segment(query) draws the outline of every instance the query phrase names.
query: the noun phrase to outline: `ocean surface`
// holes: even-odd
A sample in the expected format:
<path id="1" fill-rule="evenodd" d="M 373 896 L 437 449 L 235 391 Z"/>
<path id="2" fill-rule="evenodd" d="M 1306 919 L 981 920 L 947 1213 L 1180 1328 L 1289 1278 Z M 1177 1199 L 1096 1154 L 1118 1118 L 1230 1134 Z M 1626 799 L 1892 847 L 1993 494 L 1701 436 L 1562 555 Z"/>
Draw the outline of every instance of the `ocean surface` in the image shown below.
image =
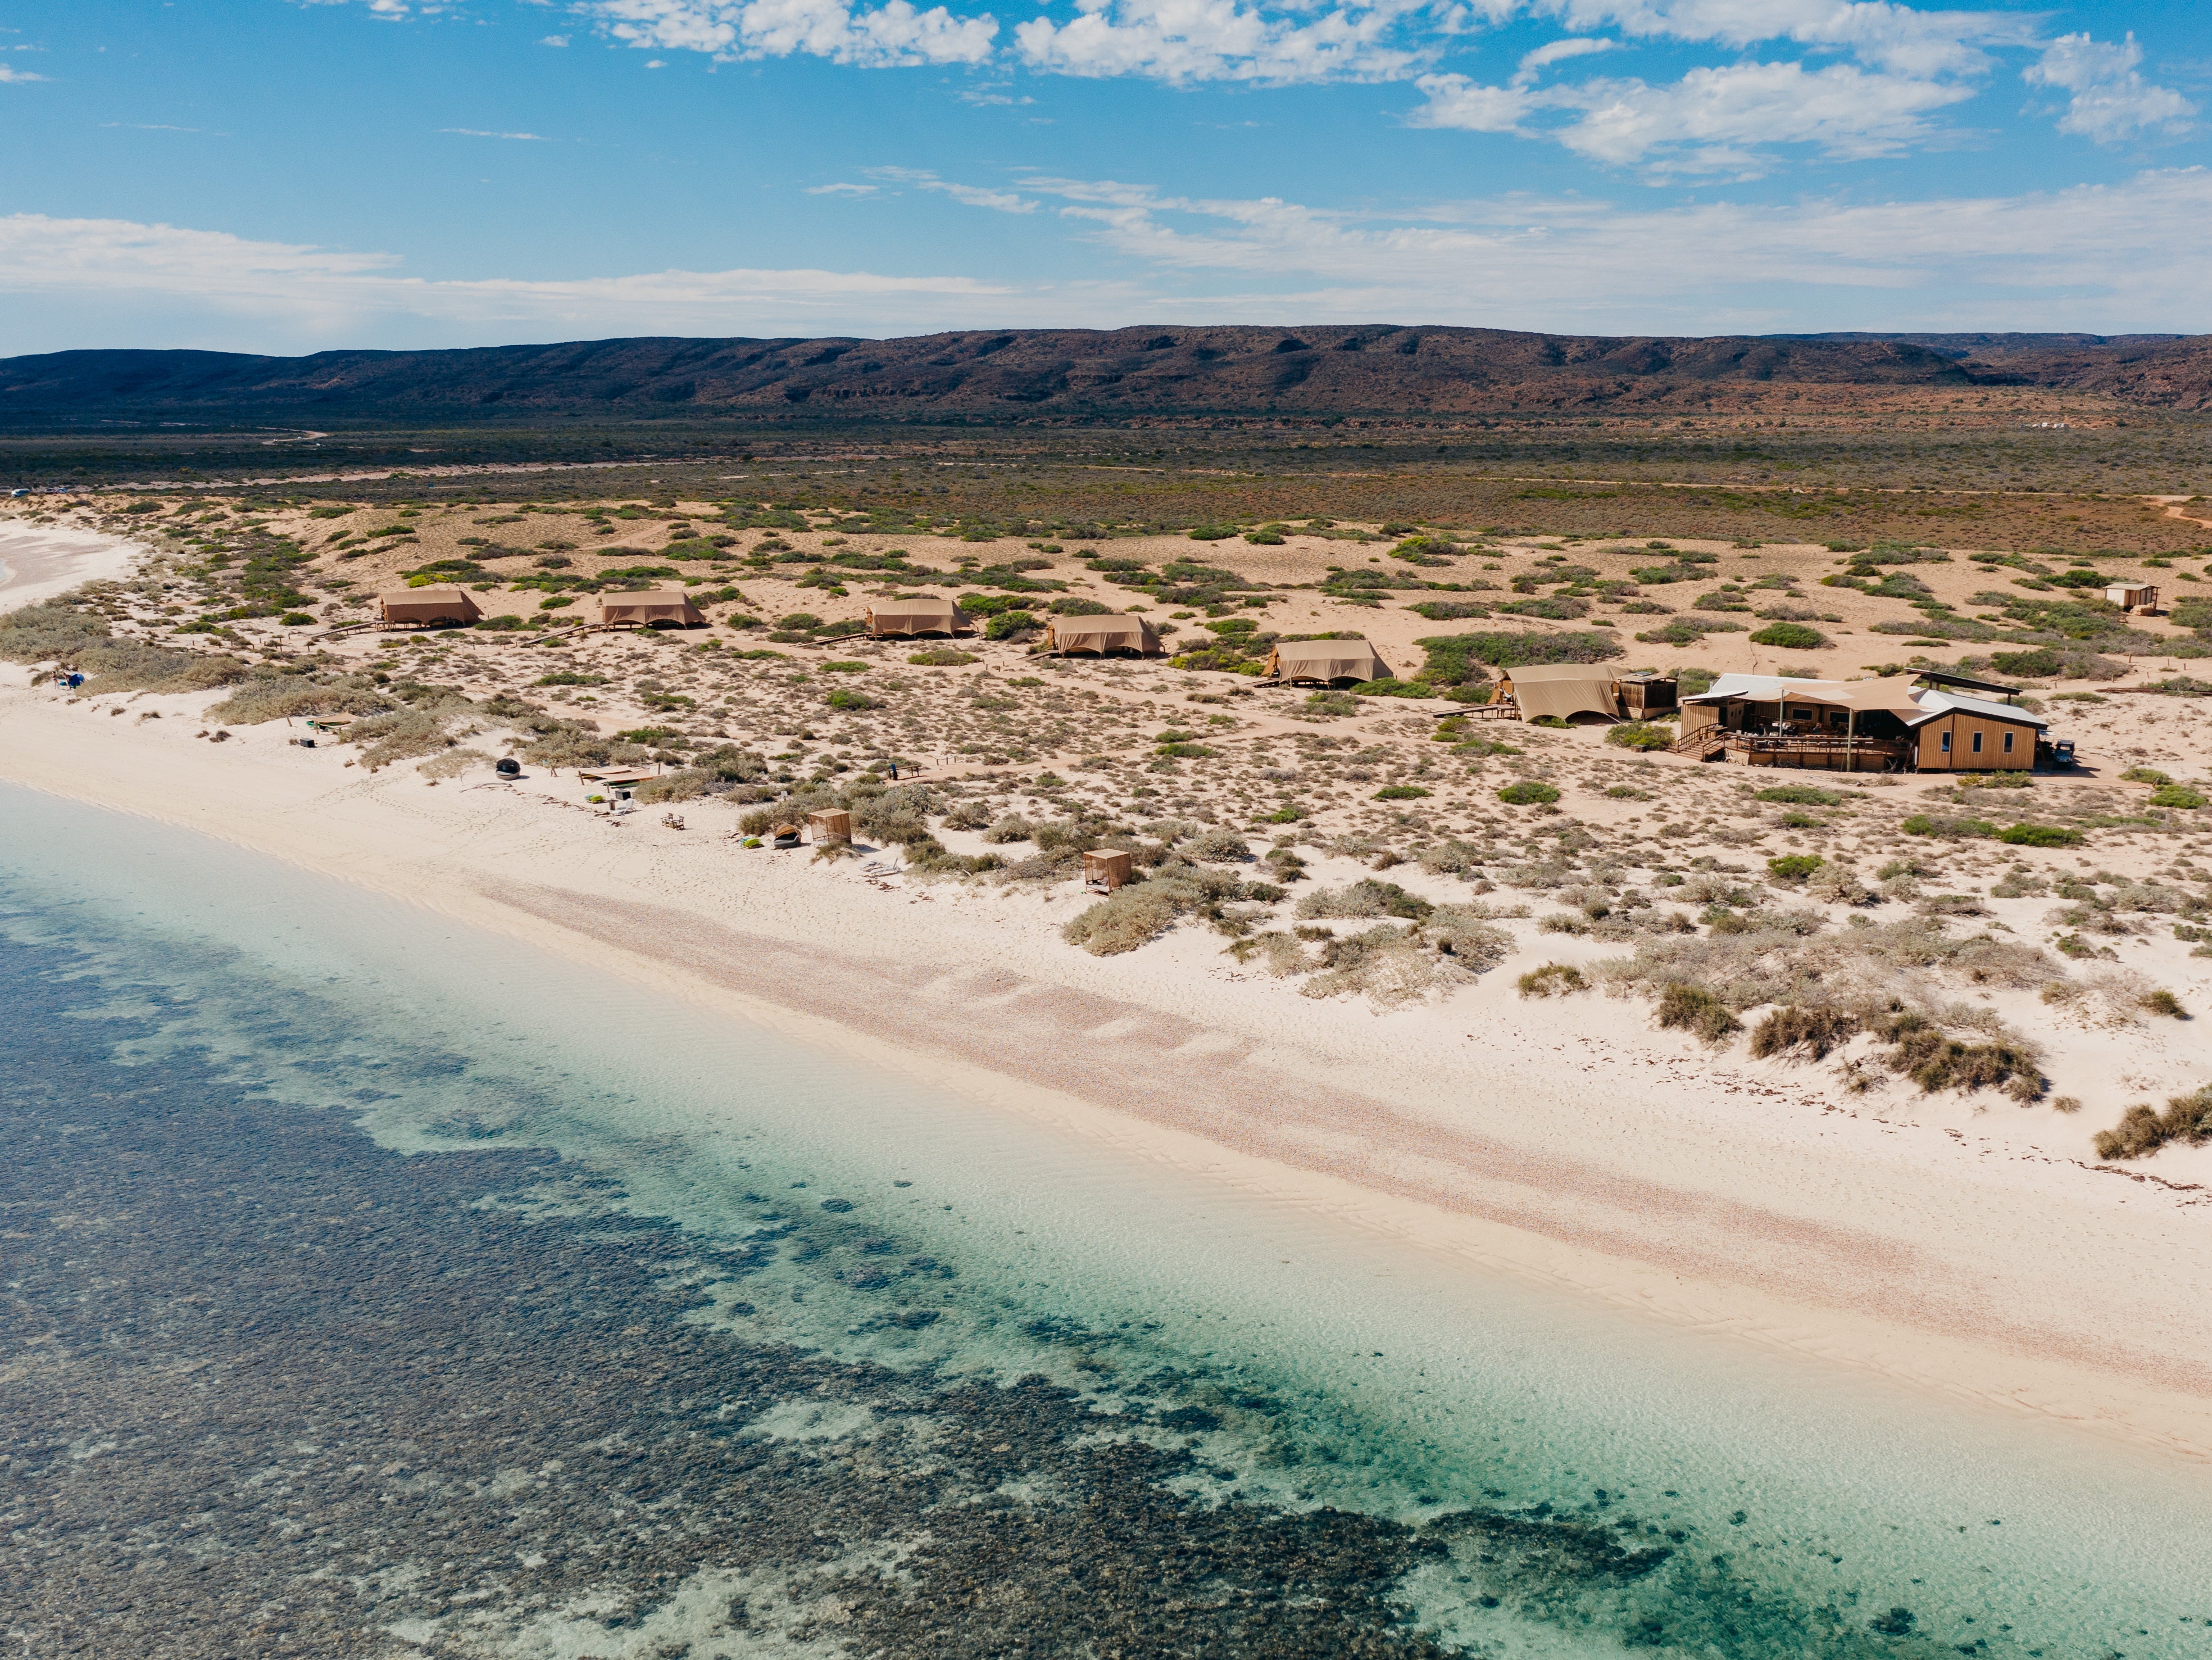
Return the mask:
<path id="1" fill-rule="evenodd" d="M 965 1656 L 2008 1657 L 2212 1657 L 2212 1483 L 2151 1456 L 1620 1312 L 1418 1250 L 960 1095 L 933 1090 L 395 901 L 156 824 L 0 786 L 0 1633 L 24 1655 L 510 1657 Z"/>

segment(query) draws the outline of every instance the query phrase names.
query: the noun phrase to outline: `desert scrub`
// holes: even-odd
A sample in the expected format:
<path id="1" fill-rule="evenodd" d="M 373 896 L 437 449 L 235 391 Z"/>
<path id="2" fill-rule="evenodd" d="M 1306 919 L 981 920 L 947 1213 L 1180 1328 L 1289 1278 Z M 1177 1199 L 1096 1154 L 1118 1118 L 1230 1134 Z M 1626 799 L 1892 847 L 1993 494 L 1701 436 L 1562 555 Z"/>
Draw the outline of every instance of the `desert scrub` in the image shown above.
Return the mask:
<path id="1" fill-rule="evenodd" d="M 483 751 L 473 748 L 455 748 L 422 762 L 416 769 L 417 772 L 428 778 L 444 780 L 458 776 L 471 766 L 492 764 L 493 757 Z"/>
<path id="2" fill-rule="evenodd" d="M 1545 998 L 1558 994 L 1568 994 L 1589 989 L 1589 982 L 1578 968 L 1553 961 L 1520 976 L 1516 982 L 1518 994 L 1523 998 Z"/>
<path id="3" fill-rule="evenodd" d="M 1833 806 L 1840 804 L 1844 797 L 1838 794 L 1811 785 L 1790 784 L 1762 788 L 1755 793 L 1754 799 L 1763 802 L 1825 806 Z"/>
<path id="4" fill-rule="evenodd" d="M 1705 988 L 1685 982 L 1678 982 L 1665 987 L 1654 1013 L 1661 1028 L 1688 1030 L 1710 1044 L 1725 1043 L 1743 1028 L 1741 1021 L 1725 1001 Z"/>
<path id="5" fill-rule="evenodd" d="M 1999 832 L 1996 838 L 2001 843 L 2039 847 L 2069 847 L 2081 845 L 2085 838 L 2081 831 L 2067 827 L 2020 822 Z"/>
<path id="6" fill-rule="evenodd" d="M 1231 830 L 1224 829 L 1206 831 L 1192 838 L 1179 849 L 1184 857 L 1197 862 L 1222 863 L 1249 861 L 1252 857 L 1250 848 L 1243 837 Z"/>
<path id="7" fill-rule="evenodd" d="M 1748 1047 L 1753 1057 L 1822 1060 L 1834 1049 L 1849 1042 L 1860 1028 L 1855 1015 L 1832 1008 L 1792 1005 L 1771 1012 L 1754 1030 Z"/>
<path id="8" fill-rule="evenodd" d="M 2212 1085 L 2191 1094 L 2170 1098 L 2166 1112 L 2161 1115 L 2146 1104 L 2130 1107 L 2115 1128 L 2098 1133 L 2094 1142 L 2098 1157 L 2108 1159 L 2133 1159 L 2149 1156 L 2171 1141 L 2198 1146 L 2212 1140 Z"/>
<path id="9" fill-rule="evenodd" d="M 2181 1020 L 2191 1018 L 2188 1012 L 2172 991 L 2162 988 L 2156 988 L 2144 994 L 2140 1000 L 2140 1006 L 2146 1012 L 2154 1015 Z"/>
<path id="10" fill-rule="evenodd" d="M 981 660 L 974 654 L 956 649 L 941 648 L 927 649 L 909 654 L 907 660 L 909 664 L 922 666 L 963 666 Z"/>
<path id="11" fill-rule="evenodd" d="M 204 714 L 208 720 L 234 725 L 254 724 L 303 715 L 347 714 L 364 715 L 386 712 L 394 707 L 391 700 L 375 691 L 365 678 L 353 677 L 319 682 L 306 676 L 278 674 L 262 670 L 235 686 L 230 696 L 210 706 Z"/>
<path id="12" fill-rule="evenodd" d="M 1497 796 L 1500 801 L 1510 806 L 1547 806 L 1559 801 L 1561 793 L 1556 787 L 1536 780 L 1522 780 L 1498 790 Z"/>
<path id="13" fill-rule="evenodd" d="M 732 786 L 755 781 L 768 775 L 768 763 L 757 753 L 739 751 L 731 745 L 694 757 L 688 767 L 635 786 L 632 791 L 636 800 L 647 804 L 674 802 L 726 792 Z"/>
<path id="14" fill-rule="evenodd" d="M 1948 1035 L 1929 1016 L 1910 1011 L 1893 1016 L 1876 1035 L 1893 1046 L 1884 1064 L 1919 1085 L 1925 1094 L 1952 1089 L 1968 1093 L 1984 1087 L 2002 1087 L 2014 1098 L 2025 1102 L 2037 1099 L 2045 1089 L 2037 1053 L 2031 1046 L 2018 1039 L 1967 1043 Z"/>
<path id="15" fill-rule="evenodd" d="M 1321 889 L 1304 896 L 1296 909 L 1301 920 L 1395 917 L 1415 921 L 1425 919 L 1437 909 L 1434 904 L 1392 883 L 1364 878 L 1341 890 Z"/>
<path id="16" fill-rule="evenodd" d="M 1627 721 L 1615 725 L 1608 730 L 1605 738 L 1607 743 L 1642 751 L 1654 751 L 1671 747 L 1675 734 L 1666 727 L 1650 721 Z"/>
<path id="17" fill-rule="evenodd" d="M 1816 918 L 1755 912 L 1744 915 L 1740 930 L 1701 937 L 1664 935 L 1642 940 L 1633 957 L 1596 964 L 1595 976 L 1615 991 L 1650 994 L 1677 982 L 1702 986 L 1739 1011 L 1766 1005 L 1886 1006 L 1921 988 L 1921 977 L 1937 976 L 1978 988 L 2032 990 L 2063 979 L 2058 966 L 2039 949 L 1983 933 L 1954 939 L 1935 919 L 1911 918 L 1884 926 L 1859 916 L 1850 927 L 1827 931 Z"/>
<path id="18" fill-rule="evenodd" d="M 366 745 L 359 757 L 359 763 L 371 773 L 399 761 L 427 756 L 453 746 L 459 740 L 447 733 L 447 724 L 467 709 L 465 703 L 457 706 L 441 704 L 404 709 L 358 721 L 347 732 L 349 740 Z"/>
<path id="19" fill-rule="evenodd" d="M 143 642 L 112 639 L 105 617 L 66 596 L 0 615 L 0 658 L 20 662 L 60 661 L 83 672 L 96 691 L 177 692 L 210 690 L 246 679 L 247 666 L 233 657 L 155 646 Z"/>
<path id="20" fill-rule="evenodd" d="M 1299 988 L 1302 995 L 1319 999 L 1349 994 L 1364 994 L 1377 1007 L 1396 1006 L 1466 983 L 1500 962 L 1511 948 L 1510 937 L 1454 907 L 1437 909 L 1425 922 L 1406 925 L 1384 924 L 1347 937 L 1322 939 L 1314 972 Z"/>
<path id="21" fill-rule="evenodd" d="M 1771 858 L 1766 861 L 1769 875 L 1778 881 L 1788 884 L 1801 884 L 1822 867 L 1826 861 L 1816 854 L 1791 854 Z"/>
<path id="22" fill-rule="evenodd" d="M 1243 881 L 1229 873 L 1176 861 L 1164 865 L 1144 879 L 1127 885 L 1077 915 L 1063 928 L 1063 938 L 1095 955 L 1111 955 L 1135 949 L 1158 937 L 1184 915 L 1197 914 L 1234 934 L 1249 933 L 1255 918 L 1249 914 L 1233 915 L 1225 909 L 1233 901 L 1282 897 L 1282 890 Z"/>

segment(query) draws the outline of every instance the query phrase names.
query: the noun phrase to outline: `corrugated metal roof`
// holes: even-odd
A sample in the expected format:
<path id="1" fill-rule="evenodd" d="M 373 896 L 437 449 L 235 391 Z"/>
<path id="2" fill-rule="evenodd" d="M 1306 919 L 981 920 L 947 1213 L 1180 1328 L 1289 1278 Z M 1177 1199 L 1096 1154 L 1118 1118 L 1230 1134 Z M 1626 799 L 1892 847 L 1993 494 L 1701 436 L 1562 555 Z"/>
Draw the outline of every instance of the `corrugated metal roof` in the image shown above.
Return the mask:
<path id="1" fill-rule="evenodd" d="M 1919 694 L 1917 700 L 1925 719 L 1948 713 L 1964 713 L 2045 729 L 2049 722 L 2021 708 L 1963 696 L 1932 688 Z"/>

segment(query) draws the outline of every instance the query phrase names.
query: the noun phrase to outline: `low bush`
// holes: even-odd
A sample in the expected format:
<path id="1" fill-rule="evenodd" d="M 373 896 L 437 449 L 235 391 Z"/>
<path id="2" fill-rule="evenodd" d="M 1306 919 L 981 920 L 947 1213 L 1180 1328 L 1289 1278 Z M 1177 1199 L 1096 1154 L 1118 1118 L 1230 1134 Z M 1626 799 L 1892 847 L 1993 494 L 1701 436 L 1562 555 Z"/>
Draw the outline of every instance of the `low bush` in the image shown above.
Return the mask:
<path id="1" fill-rule="evenodd" d="M 1854 1016 L 1834 1009 L 1792 1005 L 1772 1012 L 1755 1028 L 1749 1043 L 1750 1054 L 1758 1058 L 1794 1057 L 1819 1061 L 1850 1039 L 1859 1028 Z"/>
<path id="2" fill-rule="evenodd" d="M 2162 988 L 2157 988 L 2144 994 L 2140 1000 L 2140 1006 L 2149 1013 L 2185 1021 L 2191 1018 L 2186 1009 L 2172 991 Z"/>
<path id="3" fill-rule="evenodd" d="M 1520 976 L 1516 982 L 1517 992 L 1522 998 L 1546 998 L 1557 994 L 1570 994 L 1589 989 L 1589 982 L 1579 970 L 1571 965 L 1553 962 Z"/>
<path id="4" fill-rule="evenodd" d="M 1687 1029 L 1709 1043 L 1723 1043 L 1742 1030 L 1741 1021 L 1723 1000 L 1700 986 L 1678 982 L 1667 986 L 1660 997 L 1656 1012 L 1656 1023 L 1663 1029 Z"/>
<path id="5" fill-rule="evenodd" d="M 2085 839 L 2081 832 L 2068 827 L 2023 823 L 2016 824 L 1999 832 L 1996 839 L 2005 844 L 2050 848 L 2079 846 Z"/>
<path id="6" fill-rule="evenodd" d="M 969 665 L 980 660 L 976 655 L 953 648 L 935 648 L 909 654 L 906 660 L 911 665 L 925 666 L 957 666 Z"/>
<path id="7" fill-rule="evenodd" d="M 1812 785 L 1791 784 L 1767 787 L 1756 792 L 1755 799 L 1764 802 L 1829 806 L 1838 805 L 1844 798 L 1839 794 Z"/>
<path id="8" fill-rule="evenodd" d="M 1953 1088 L 1968 1093 L 1984 1087 L 2003 1086 L 2015 1099 L 2033 1100 L 2042 1092 L 2042 1079 L 2033 1052 L 2023 1044 L 1997 1041 L 1968 1044 L 1951 1037 L 1923 1014 L 1908 1012 L 1893 1016 L 1882 1036 L 1893 1046 L 1885 1060 L 1890 1070 L 1907 1076 L 1929 1094 Z"/>
<path id="9" fill-rule="evenodd" d="M 1668 727 L 1649 721 L 1626 721 L 1610 727 L 1605 740 L 1610 744 L 1642 751 L 1649 751 L 1668 748 L 1674 741 L 1674 734 Z"/>
<path id="10" fill-rule="evenodd" d="M 828 707 L 842 711 L 860 711 L 882 708 L 880 702 L 851 688 L 839 687 L 830 691 L 824 699 Z"/>
<path id="11" fill-rule="evenodd" d="M 2200 809 L 2206 805 L 2207 797 L 2197 790 L 2188 786 L 2168 782 L 2154 790 L 2148 798 L 2149 805 L 2163 808 L 2186 810 Z"/>
<path id="12" fill-rule="evenodd" d="M 1380 800 L 1395 800 L 1419 799 L 1428 797 L 1432 792 L 1422 787 L 1407 784 L 1395 784 L 1387 786 L 1375 793 L 1374 799 Z"/>
<path id="13" fill-rule="evenodd" d="M 1298 903 L 1296 915 L 1302 919 L 1353 919 L 1391 917 L 1419 921 L 1426 919 L 1437 909 L 1431 903 L 1395 884 L 1369 878 L 1359 880 L 1341 890 L 1320 889 L 1305 896 Z"/>
<path id="14" fill-rule="evenodd" d="M 1832 642 L 1818 629 L 1796 622 L 1778 621 L 1750 635 L 1752 643 L 1793 650 L 1819 649 L 1832 647 Z"/>
<path id="15" fill-rule="evenodd" d="M 1900 828 L 1905 834 L 1945 839 L 1986 838 L 1996 836 L 1998 832 L 1996 824 L 1978 818 L 1921 813 L 1909 816 L 1901 822 Z"/>
<path id="16" fill-rule="evenodd" d="M 1821 856 L 1808 854 L 1790 854 L 1770 858 L 1767 861 L 1768 873 L 1778 880 L 1792 883 L 1802 883 L 1826 863 Z"/>
<path id="17" fill-rule="evenodd" d="M 1522 780 L 1498 790 L 1497 796 L 1500 801 L 1511 806 L 1534 806 L 1556 803 L 1560 798 L 1560 791 L 1554 786 L 1536 780 Z"/>
<path id="18" fill-rule="evenodd" d="M 2212 1085 L 2208 1085 L 2190 1095 L 2171 1098 L 2166 1112 L 2161 1115 L 2147 1104 L 2130 1107 L 2115 1129 L 2098 1133 L 2094 1140 L 2098 1157 L 2109 1159 L 2133 1159 L 2149 1156 L 2171 1141 L 2199 1146 L 2212 1140 Z"/>

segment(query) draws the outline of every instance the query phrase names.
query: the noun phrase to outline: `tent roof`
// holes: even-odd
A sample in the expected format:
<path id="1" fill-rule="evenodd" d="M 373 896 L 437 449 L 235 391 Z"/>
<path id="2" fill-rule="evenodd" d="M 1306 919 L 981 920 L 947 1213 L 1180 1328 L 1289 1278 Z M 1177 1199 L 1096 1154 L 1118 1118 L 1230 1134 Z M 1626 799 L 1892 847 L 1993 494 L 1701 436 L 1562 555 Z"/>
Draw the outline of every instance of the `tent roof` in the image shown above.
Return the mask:
<path id="1" fill-rule="evenodd" d="M 869 614 L 890 617 L 922 616 L 940 616 L 951 614 L 957 609 L 956 602 L 949 598 L 939 596 L 922 596 L 913 599 L 872 602 L 868 607 Z"/>
<path id="2" fill-rule="evenodd" d="M 1601 665 L 1560 663 L 1518 666 L 1502 671 L 1501 678 L 1516 684 L 1589 680 L 1610 684 L 1622 677 L 1616 672 Z"/>

